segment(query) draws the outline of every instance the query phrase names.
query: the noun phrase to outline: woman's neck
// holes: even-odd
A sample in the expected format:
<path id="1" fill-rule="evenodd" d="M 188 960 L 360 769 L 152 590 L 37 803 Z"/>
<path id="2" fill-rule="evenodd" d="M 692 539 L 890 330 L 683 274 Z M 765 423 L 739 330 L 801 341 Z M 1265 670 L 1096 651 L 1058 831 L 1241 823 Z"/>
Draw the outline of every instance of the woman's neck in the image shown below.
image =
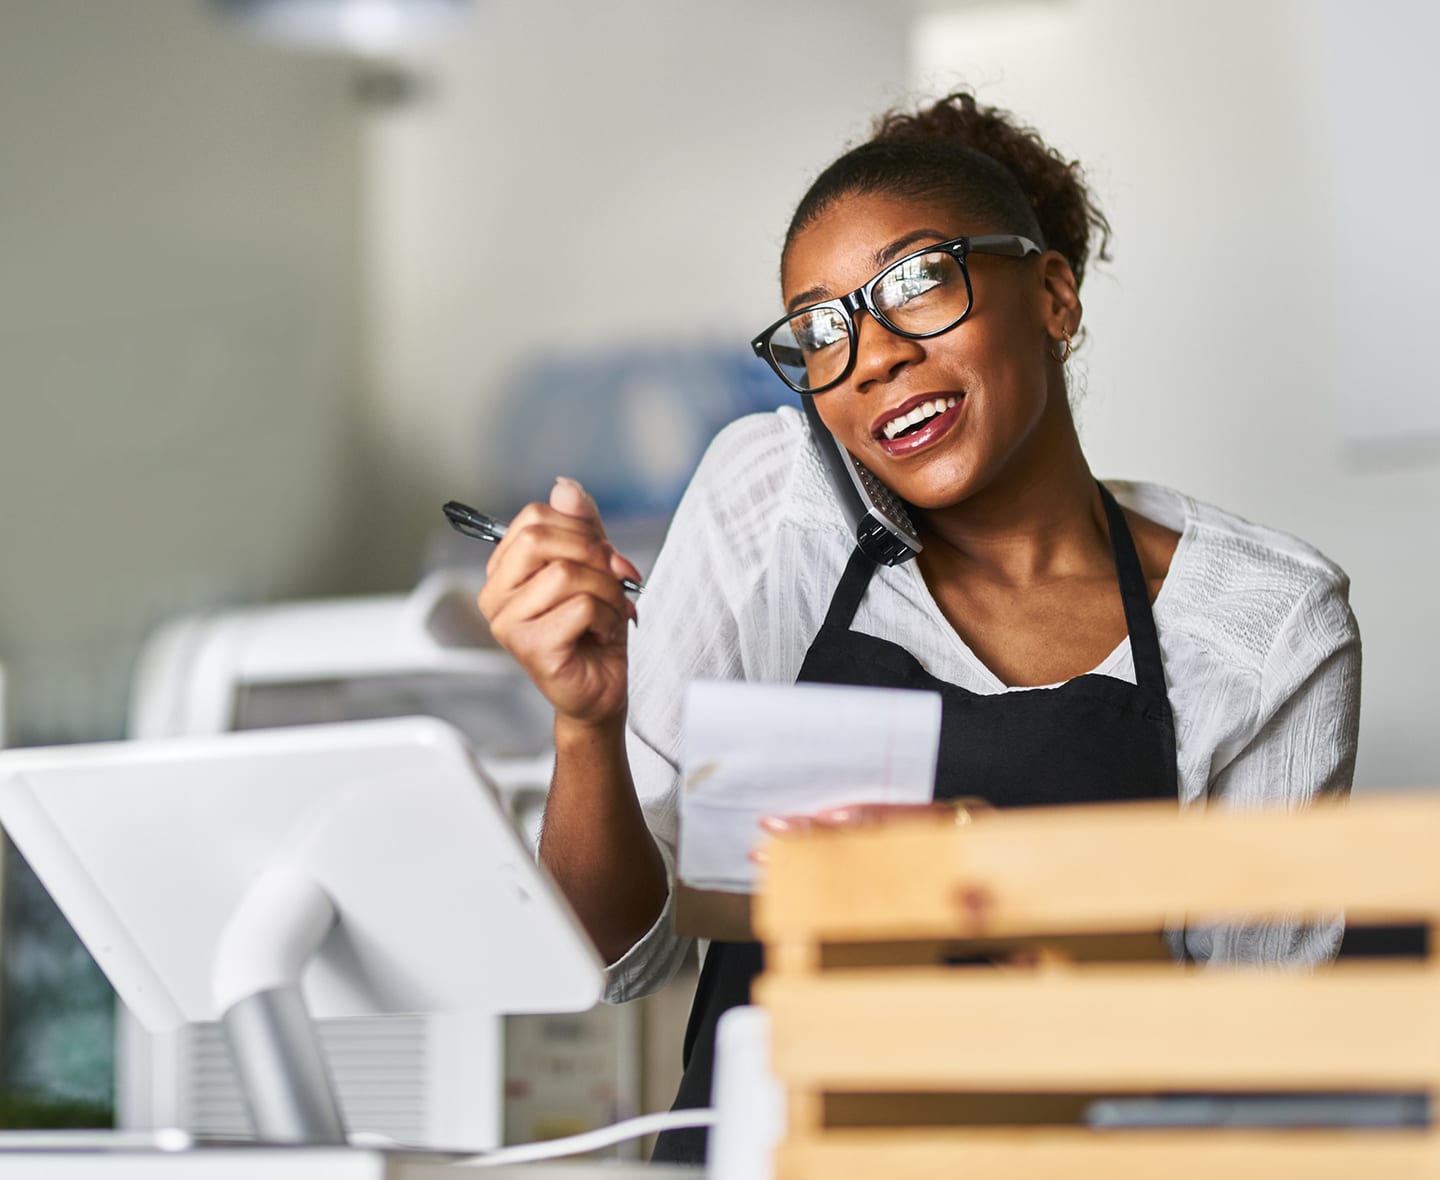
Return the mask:
<path id="1" fill-rule="evenodd" d="M 1013 458 L 999 478 L 957 504 L 920 513 L 920 526 L 926 547 L 921 556 L 926 574 L 963 566 L 971 572 L 1019 588 L 1066 577 L 1088 574 L 1111 563 L 1106 517 L 1095 481 L 1080 446 L 1066 407 L 1063 422 L 1056 422 L 1035 445 Z"/>

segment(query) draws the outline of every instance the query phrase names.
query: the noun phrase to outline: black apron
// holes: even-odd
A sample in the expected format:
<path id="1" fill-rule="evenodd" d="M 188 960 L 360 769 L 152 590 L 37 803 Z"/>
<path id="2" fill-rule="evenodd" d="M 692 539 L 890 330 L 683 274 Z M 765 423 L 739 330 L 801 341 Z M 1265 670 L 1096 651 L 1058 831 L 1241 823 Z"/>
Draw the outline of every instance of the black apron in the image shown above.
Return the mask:
<path id="1" fill-rule="evenodd" d="M 975 795 L 1000 808 L 1179 797 L 1174 728 L 1147 586 L 1123 512 L 1108 490 L 1100 485 L 1137 680 L 1136 684 L 1089 672 L 1056 687 L 978 694 L 935 678 L 902 646 L 851 630 L 851 623 L 876 567 L 857 548 L 835 591 L 826 617 L 803 663 L 797 681 L 933 690 L 943 698 L 935 797 L 939 800 Z M 750 1002 L 750 984 L 763 966 L 762 948 L 757 942 L 711 943 L 701 972 L 684 1042 L 684 1071 L 674 1109 L 703 1107 L 710 1103 L 716 1024 L 724 1010 Z M 657 1162 L 704 1162 L 707 1136 L 703 1127 L 666 1132 L 659 1136 L 653 1158 Z"/>

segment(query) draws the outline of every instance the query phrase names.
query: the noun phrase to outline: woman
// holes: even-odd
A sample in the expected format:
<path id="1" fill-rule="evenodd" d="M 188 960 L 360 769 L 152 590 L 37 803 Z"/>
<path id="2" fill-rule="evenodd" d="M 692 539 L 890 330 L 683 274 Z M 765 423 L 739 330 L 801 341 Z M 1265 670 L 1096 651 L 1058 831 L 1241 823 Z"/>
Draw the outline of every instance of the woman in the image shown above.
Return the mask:
<path id="1" fill-rule="evenodd" d="M 626 999 L 663 985 L 684 955 L 669 923 L 683 685 L 694 676 L 878 684 L 937 689 L 945 698 L 936 798 L 982 795 L 997 807 L 1149 797 L 1294 805 L 1350 788 L 1358 717 L 1359 641 L 1342 572 L 1307 545 L 1155 485 L 1097 483 L 1078 442 L 1064 374 L 1081 326 L 1080 286 L 1094 237 L 1103 249 L 1109 231 L 1077 172 L 1026 129 L 963 94 L 881 121 L 872 140 L 842 156 L 816 180 L 792 219 L 780 264 L 786 315 L 755 338 L 756 351 L 817 410 L 825 428 L 910 507 L 923 546 L 913 563 L 877 567 L 858 551 L 830 489 L 805 417 L 790 408 L 740 420 L 715 439 L 679 508 L 647 589 L 643 629 L 616 578 L 639 573 L 608 546 L 594 507 L 578 486 L 561 479 L 547 504 L 526 507 L 494 554 L 481 604 L 498 639 L 520 660 L 556 708 L 557 763 L 540 853 L 610 963 L 612 999 Z M 711 944 L 692 1015 L 679 1106 L 707 1103 L 715 1019 L 729 1005 L 744 1002 L 761 954 L 754 944 Z M 1190 933 L 1184 951 L 1200 961 L 1314 961 L 1335 953 L 1339 928 L 1266 927 Z M 656 1158 L 702 1158 L 702 1135 L 666 1137 Z"/>

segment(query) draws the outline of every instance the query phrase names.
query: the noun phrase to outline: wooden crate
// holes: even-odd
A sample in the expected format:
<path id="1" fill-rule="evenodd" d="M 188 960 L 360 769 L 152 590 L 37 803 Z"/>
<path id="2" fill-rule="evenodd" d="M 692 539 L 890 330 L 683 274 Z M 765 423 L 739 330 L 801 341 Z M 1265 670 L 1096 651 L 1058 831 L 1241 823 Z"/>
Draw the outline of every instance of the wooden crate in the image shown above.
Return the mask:
<path id="1" fill-rule="evenodd" d="M 1310 971 L 1182 966 L 1163 957 L 1162 930 L 1277 917 L 1434 925 L 1440 910 L 1440 798 L 1415 795 L 1314 807 L 1303 812 L 1188 810 L 1157 802 L 997 813 L 965 828 L 925 816 L 862 829 L 792 834 L 773 843 L 754 917 L 768 960 L 755 996 L 770 1013 L 774 1069 L 788 1090 L 788 1131 L 776 1159 L 779 1180 L 844 1180 L 849 1177 L 1150 1177 L 1255 1180 L 1440 1176 L 1440 1137 L 1430 1128 L 1350 1130 L 1094 1130 L 1080 1119 L 1091 1097 L 1180 1092 L 1426 1092 L 1440 1091 L 1440 960 L 1342 961 Z M 988 965 L 953 966 L 954 956 L 1000 956 Z"/>

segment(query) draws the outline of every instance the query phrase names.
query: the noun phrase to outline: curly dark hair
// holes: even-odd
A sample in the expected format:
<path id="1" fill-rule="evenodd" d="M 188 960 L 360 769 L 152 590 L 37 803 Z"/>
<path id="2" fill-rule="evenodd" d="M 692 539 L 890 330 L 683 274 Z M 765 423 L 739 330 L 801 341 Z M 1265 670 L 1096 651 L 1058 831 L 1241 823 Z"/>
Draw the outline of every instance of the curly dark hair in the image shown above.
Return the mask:
<path id="1" fill-rule="evenodd" d="M 919 200 L 942 200 L 981 220 L 984 231 L 1021 233 L 1064 255 L 1080 283 L 1094 243 L 1098 259 L 1109 260 L 1110 225 L 1087 188 L 1079 162 L 1067 161 L 1036 134 L 1006 111 L 979 105 L 970 93 L 956 92 L 912 112 L 892 110 L 879 118 L 868 141 L 846 152 L 820 174 L 799 204 L 785 238 L 786 250 L 797 234 L 845 196 L 860 193 L 883 193 Z"/>

